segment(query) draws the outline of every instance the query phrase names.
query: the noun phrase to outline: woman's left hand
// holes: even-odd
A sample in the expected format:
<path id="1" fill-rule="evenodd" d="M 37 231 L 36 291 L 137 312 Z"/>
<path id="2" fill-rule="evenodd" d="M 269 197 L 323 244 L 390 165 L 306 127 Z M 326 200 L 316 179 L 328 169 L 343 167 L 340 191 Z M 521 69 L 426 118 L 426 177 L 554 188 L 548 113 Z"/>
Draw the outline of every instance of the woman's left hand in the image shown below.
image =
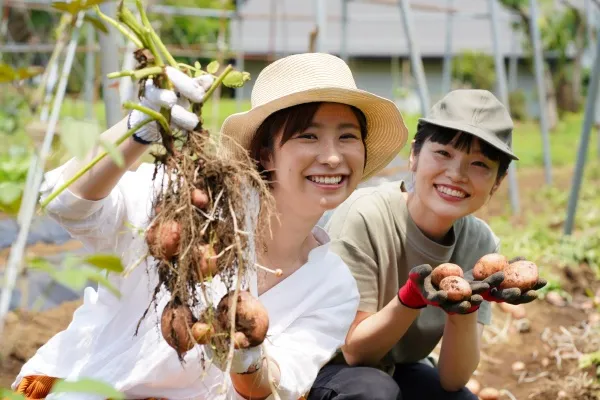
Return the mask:
<path id="1" fill-rule="evenodd" d="M 233 357 L 230 372 L 239 374 L 252 373 L 261 368 L 263 360 L 262 346 L 260 344 L 259 346 L 242 349 L 235 349 L 233 353 Z M 213 351 L 210 344 L 204 345 L 204 351 L 208 361 L 212 362 L 216 367 L 225 372 L 227 364 L 227 355 L 224 355 L 223 359 L 219 359 Z"/>
<path id="2" fill-rule="evenodd" d="M 503 289 L 499 287 L 504 279 L 504 272 L 497 272 L 486 279 L 482 281 L 471 281 L 469 282 L 473 291 L 477 290 L 486 301 L 500 303 L 504 302 L 515 305 L 528 303 L 533 301 L 538 298 L 537 290 L 542 288 L 548 283 L 544 278 L 539 278 L 530 290 L 523 292 L 518 288 L 505 288 Z M 526 259 L 522 257 L 517 257 L 508 261 L 511 263 Z M 483 290 L 479 290 L 480 286 L 483 287 L 488 286 Z"/>

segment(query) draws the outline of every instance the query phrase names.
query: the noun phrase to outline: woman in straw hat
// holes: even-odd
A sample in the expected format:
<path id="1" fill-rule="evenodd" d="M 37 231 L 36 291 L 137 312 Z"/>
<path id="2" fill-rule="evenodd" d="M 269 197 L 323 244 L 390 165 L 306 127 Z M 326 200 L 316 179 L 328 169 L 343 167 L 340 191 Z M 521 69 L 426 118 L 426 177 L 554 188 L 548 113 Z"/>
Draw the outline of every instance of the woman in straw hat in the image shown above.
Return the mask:
<path id="1" fill-rule="evenodd" d="M 321 370 L 308 400 L 359 399 L 447 400 L 477 400 L 465 386 L 479 362 L 482 330 L 491 321 L 490 302 L 527 303 L 537 298 L 536 290 L 546 285 L 543 280 L 533 281 L 529 291 L 497 288 L 504 279 L 502 271 L 481 282 L 473 282 L 473 267 L 483 255 L 500 252 L 499 241 L 486 223 L 473 215 L 496 192 L 506 175 L 510 162 L 517 159 L 511 147 L 513 124 L 507 109 L 489 92 L 482 90 L 457 90 L 448 94 L 433 107 L 429 118 L 421 118 L 412 145 L 409 163 L 413 184 L 409 192 L 403 181 L 386 183 L 378 187 L 359 189 L 341 206 L 335 210 L 326 227 L 332 239 L 332 248 L 348 265 L 357 281 L 361 298 L 357 314 L 339 357 Z M 457 264 L 470 284 L 472 295 L 462 302 L 448 301 L 448 293 L 436 290 L 431 282 L 431 270 L 444 262 Z M 437 365 L 428 358 L 442 337 Z"/>
<path id="2" fill-rule="evenodd" d="M 273 399 L 266 375 L 271 374 L 280 399 L 296 400 L 307 393 L 319 370 L 343 343 L 358 306 L 356 283 L 346 265 L 330 250 L 328 235 L 316 225 L 323 212 L 342 203 L 360 183 L 385 166 L 405 144 L 407 131 L 400 113 L 392 102 L 358 89 L 347 65 L 339 58 L 326 54 L 310 53 L 290 56 L 274 62 L 263 70 L 255 82 L 249 111 L 230 116 L 224 123 L 222 132 L 249 151 L 269 180 L 278 215 L 271 224 L 272 232 L 256 255 L 258 264 L 284 272 L 282 277 L 257 272 L 257 293 L 269 316 L 269 329 L 265 343 L 266 359 L 262 346 L 245 350 L 236 350 L 230 375 L 224 376 L 225 366 L 212 364 L 205 371 L 200 364 L 202 353 L 211 353 L 200 344 L 186 354 L 184 366 L 162 337 L 155 325 L 168 298 L 160 299 L 134 335 L 137 322 L 149 303 L 157 280 L 156 272 L 144 263 L 128 275 L 111 279 L 123 294 L 120 300 L 103 288 L 86 288 L 83 303 L 76 311 L 69 327 L 49 340 L 23 367 L 13 385 L 14 389 L 32 399 L 44 398 L 56 378 L 75 379 L 84 377 L 102 380 L 124 393 L 127 398 L 207 399 Z M 160 141 L 158 127 L 152 122 L 118 147 L 126 163 L 121 168 L 107 157 L 46 207 L 48 212 L 76 238 L 94 252 L 111 252 L 122 255 L 125 264 L 131 265 L 147 251 L 143 237 L 134 233 L 130 227 L 147 227 L 152 195 L 157 189 L 152 184 L 153 164 L 143 164 L 135 171 L 126 171 L 147 149 L 148 144 Z M 194 116 L 177 103 L 177 93 L 152 87 L 141 101 L 155 110 L 162 106 L 171 107 L 171 121 L 178 127 Z M 85 162 L 74 159 L 47 174 L 42 199 L 78 170 Z M 112 141 L 145 116 L 133 110 L 127 118 L 105 132 L 102 138 Z M 185 84 L 201 98 L 206 88 L 190 78 Z M 65 394 L 60 398 L 102 398 L 78 394 Z M 225 394 L 218 391 L 223 380 L 229 383 Z M 182 86 L 175 86 L 175 92 L 183 92 Z"/>

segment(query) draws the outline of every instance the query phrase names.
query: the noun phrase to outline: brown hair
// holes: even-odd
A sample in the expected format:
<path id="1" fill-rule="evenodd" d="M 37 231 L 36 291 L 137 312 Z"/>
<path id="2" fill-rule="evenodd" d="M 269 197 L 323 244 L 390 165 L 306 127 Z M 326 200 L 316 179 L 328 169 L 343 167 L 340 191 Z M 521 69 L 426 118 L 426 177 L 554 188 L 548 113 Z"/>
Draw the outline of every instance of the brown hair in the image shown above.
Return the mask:
<path id="1" fill-rule="evenodd" d="M 311 102 L 296 105 L 280 110 L 272 114 L 264 120 L 257 130 L 251 142 L 249 150 L 251 157 L 257 162 L 259 172 L 269 179 L 270 174 L 266 173 L 265 169 L 260 163 L 262 151 L 267 150 L 269 156 L 273 154 L 275 142 L 278 132 L 283 128 L 280 145 L 281 147 L 295 134 L 303 131 L 307 129 L 313 120 L 314 116 L 323 102 Z M 361 133 L 361 137 L 364 145 L 367 133 L 367 121 L 362 111 L 353 106 L 350 106 L 358 121 Z"/>

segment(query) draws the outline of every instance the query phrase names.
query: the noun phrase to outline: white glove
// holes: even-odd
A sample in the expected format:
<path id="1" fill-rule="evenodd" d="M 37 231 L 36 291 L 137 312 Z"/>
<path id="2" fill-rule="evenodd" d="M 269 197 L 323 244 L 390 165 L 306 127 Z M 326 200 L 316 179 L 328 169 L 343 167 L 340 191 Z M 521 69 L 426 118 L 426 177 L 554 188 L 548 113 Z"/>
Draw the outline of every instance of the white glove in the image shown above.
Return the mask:
<path id="1" fill-rule="evenodd" d="M 245 349 L 235 349 L 233 355 L 231 368 L 230 372 L 241 374 L 246 373 L 249 371 L 253 372 L 261 368 L 263 359 L 262 345 Z M 218 359 L 215 355 L 210 345 L 205 345 L 203 346 L 207 361 L 211 362 L 224 373 L 227 363 L 227 354 L 223 355 L 223 359 Z"/>
<path id="2" fill-rule="evenodd" d="M 161 89 L 157 87 L 151 79 L 146 80 L 144 95 L 140 100 L 140 105 L 159 112 L 162 106 L 170 110 L 171 116 L 171 125 L 172 129 L 193 130 L 199 122 L 198 116 L 189 110 L 190 102 L 199 103 L 216 78 L 208 73 L 196 78 L 190 77 L 176 68 L 166 66 L 165 71 L 168 78 L 174 86 L 174 90 Z M 158 122 L 152 122 L 145 125 L 133 134 L 134 140 L 144 144 L 156 143 L 161 141 Z M 132 110 L 128 116 L 127 124 L 129 129 L 150 117 L 146 114 L 137 110 Z"/>

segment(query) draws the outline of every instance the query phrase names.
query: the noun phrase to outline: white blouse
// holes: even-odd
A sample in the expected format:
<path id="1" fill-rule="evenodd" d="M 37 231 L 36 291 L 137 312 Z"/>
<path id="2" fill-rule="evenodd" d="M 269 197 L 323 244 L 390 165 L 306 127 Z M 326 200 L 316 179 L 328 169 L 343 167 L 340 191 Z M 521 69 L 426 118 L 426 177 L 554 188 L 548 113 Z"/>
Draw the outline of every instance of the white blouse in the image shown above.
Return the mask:
<path id="1" fill-rule="evenodd" d="M 213 365 L 206 370 L 201 366 L 201 345 L 186 353 L 183 365 L 175 352 L 163 339 L 158 322 L 169 296 L 163 293 L 141 323 L 138 334 L 134 335 L 138 321 L 150 303 L 158 279 L 152 263 L 144 261 L 127 275 L 110 274 L 109 280 L 122 293 L 119 299 L 104 287 L 85 288 L 83 303 L 75 312 L 72 321 L 67 328 L 50 339 L 23 367 L 13 384 L 13 390 L 24 376 L 45 375 L 70 380 L 86 377 L 104 381 L 123 393 L 129 399 L 153 397 L 175 399 L 243 399 L 234 389 L 229 378 Z M 281 377 L 278 392 L 282 400 L 296 400 L 308 392 L 319 370 L 342 344 L 357 310 L 359 299 L 356 283 L 345 263 L 329 247 L 329 236 L 320 228 L 315 226 L 313 233 L 321 245 L 311 251 L 306 264 L 259 297 L 269 314 L 270 324 L 265 344 L 267 352 L 280 365 Z M 147 246 L 138 229 L 147 227 L 151 206 L 151 199 L 157 187 L 152 185 L 153 164 L 142 164 L 136 172 L 127 171 L 108 197 L 97 202 L 79 198 L 67 189 L 48 205 L 47 210 L 74 238 L 80 240 L 90 252 L 118 254 L 126 268 L 136 263 L 147 252 Z M 67 164 L 47 173 L 42 190 L 42 200 L 63 183 L 62 173 Z M 104 400 L 101 396 L 76 394 L 51 395 L 47 398 Z M 227 384 L 225 393 L 220 390 L 224 380 Z"/>

